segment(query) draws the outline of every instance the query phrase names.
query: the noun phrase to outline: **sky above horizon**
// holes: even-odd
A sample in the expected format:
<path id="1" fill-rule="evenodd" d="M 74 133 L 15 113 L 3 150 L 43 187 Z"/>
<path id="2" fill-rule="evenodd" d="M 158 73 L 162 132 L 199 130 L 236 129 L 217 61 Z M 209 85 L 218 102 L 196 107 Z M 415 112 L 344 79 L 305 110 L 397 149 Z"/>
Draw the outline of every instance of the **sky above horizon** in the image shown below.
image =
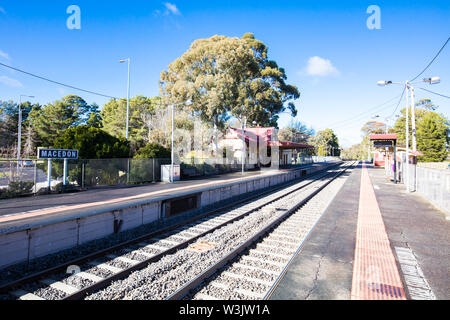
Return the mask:
<path id="1" fill-rule="evenodd" d="M 99 0 L 22 1 L 0 0 L 0 62 L 62 83 L 116 97 L 127 97 L 127 67 L 118 60 L 131 57 L 131 96 L 141 95 L 154 96 L 159 94 L 158 82 L 160 74 L 174 60 L 185 52 L 194 40 L 219 35 L 240 37 L 249 31 L 268 46 L 270 58 L 286 70 L 289 84 L 297 85 L 302 95 L 295 103 L 299 111 L 296 118 L 317 131 L 329 127 L 333 129 L 344 147 L 359 143 L 363 124 L 377 114 L 380 122 L 394 113 L 403 87 L 397 84 L 381 88 L 375 84 L 379 80 L 405 81 L 411 79 L 423 70 L 450 36 L 450 1 L 268 1 L 264 0 L 256 1 L 142 1 L 132 0 L 125 2 Z M 34 95 L 31 101 L 46 104 L 59 99 L 68 94 L 78 94 L 89 103 L 96 103 L 102 106 L 108 99 L 43 81 L 4 67 L 0 65 L 0 100 L 18 101 L 20 95 Z M 441 76 L 441 83 L 436 85 L 420 84 L 416 86 L 450 96 L 450 45 L 447 45 L 436 60 L 419 79 L 432 76 Z M 437 111 L 449 118 L 450 100 L 416 88 L 416 100 L 429 98 L 439 107 Z M 81 28 L 72 30 L 67 27 L 67 21 L 70 16 L 66 11 L 70 5 L 77 5 L 81 11 Z M 380 29 L 368 29 L 367 20 L 373 15 L 366 10 L 371 4 L 380 7 Z M 290 115 L 282 114 L 279 123 L 281 128 L 289 123 Z M 403 100 L 397 112 L 405 105 Z"/>

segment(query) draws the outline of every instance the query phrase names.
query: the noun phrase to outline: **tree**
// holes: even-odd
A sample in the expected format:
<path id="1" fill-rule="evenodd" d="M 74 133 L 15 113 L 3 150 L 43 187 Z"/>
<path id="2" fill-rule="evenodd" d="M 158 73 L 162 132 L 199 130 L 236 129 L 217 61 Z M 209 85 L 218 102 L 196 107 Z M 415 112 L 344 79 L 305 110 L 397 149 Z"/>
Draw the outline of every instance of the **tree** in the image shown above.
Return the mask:
<path id="1" fill-rule="evenodd" d="M 424 154 L 424 156 L 418 158 L 419 161 L 441 161 L 445 160 L 447 155 L 446 148 L 446 144 L 448 144 L 449 140 L 450 127 L 448 119 L 435 111 L 438 107 L 433 104 L 430 99 L 422 99 L 416 105 L 415 111 L 417 150 Z M 406 146 L 406 108 L 401 110 L 401 115 L 396 122 L 394 130 L 398 137 L 398 144 Z M 409 141 L 412 142 L 412 116 L 410 111 L 409 114 Z"/>
<path id="2" fill-rule="evenodd" d="M 292 119 L 290 123 L 284 128 L 280 130 L 279 129 L 278 137 L 280 141 L 303 142 L 305 141 L 297 141 L 297 136 L 304 133 L 305 137 L 315 135 L 315 131 L 312 127 L 308 129 L 308 128 L 305 124 L 300 121 Z"/>
<path id="3" fill-rule="evenodd" d="M 97 128 L 101 128 L 102 126 L 102 119 L 100 114 L 99 107 L 98 105 L 94 103 L 91 106 L 89 114 L 88 119 L 86 122 L 87 125 L 91 127 Z"/>
<path id="4" fill-rule="evenodd" d="M 377 134 L 381 134 L 385 133 L 386 125 L 385 123 L 376 121 L 369 121 L 364 124 L 364 125 L 361 129 L 361 131 L 365 134 L 363 135 Z"/>
<path id="5" fill-rule="evenodd" d="M 159 97 L 150 98 L 143 96 L 137 96 L 130 99 L 129 118 L 129 139 L 133 141 L 137 144 L 137 148 L 143 146 L 149 142 L 149 137 L 152 128 L 149 121 L 156 112 L 160 105 L 160 101 Z M 127 99 L 121 99 L 117 100 L 113 99 L 106 103 L 100 113 L 103 129 L 110 134 L 116 137 L 121 137 L 125 138 L 126 134 L 126 129 Z"/>
<path id="6" fill-rule="evenodd" d="M 352 146 L 343 150 L 341 155 L 342 159 L 357 160 L 362 160 L 367 158 L 366 154 L 365 149 L 362 148 L 362 144 L 356 144 Z"/>
<path id="7" fill-rule="evenodd" d="M 339 156 L 340 154 L 339 142 L 337 137 L 332 129 L 326 129 L 318 132 L 313 141 L 314 147 L 315 145 L 316 154 L 320 156 Z"/>
<path id="8" fill-rule="evenodd" d="M 140 149 L 139 150 L 134 158 L 138 159 L 153 158 L 170 158 L 171 156 L 171 150 L 160 145 L 156 143 L 149 143 L 144 147 Z"/>
<path id="9" fill-rule="evenodd" d="M 29 115 L 30 119 L 30 124 L 36 132 L 40 146 L 52 146 L 56 140 L 66 129 L 80 125 L 84 125 L 88 121 L 91 108 L 81 97 L 74 95 L 69 95 L 64 97 L 63 97 L 61 101 L 56 101 L 45 106 L 39 109 L 32 110 Z"/>
<path id="10" fill-rule="evenodd" d="M 299 98 L 300 94 L 295 86 L 288 85 L 284 82 L 287 78 L 284 69 L 278 67 L 276 63 L 267 58 L 267 47 L 260 41 L 256 40 L 252 34 L 246 34 L 240 39 L 217 35 L 207 39 L 200 39 L 193 42 L 188 51 L 169 65 L 168 70 L 161 72 L 160 81 L 160 90 L 164 105 L 175 104 L 179 107 L 189 100 L 192 104 L 188 107 L 204 121 L 211 123 L 218 128 L 223 128 L 226 121 L 232 116 L 239 118 L 245 116 L 250 123 L 254 121 L 262 125 L 277 126 L 278 114 L 286 109 L 285 102 L 295 117 L 296 113 L 295 105 L 290 101 Z"/>
<path id="11" fill-rule="evenodd" d="M 394 126 L 394 131 L 397 135 L 397 143 L 402 146 L 406 146 L 406 108 L 402 108 L 400 117 L 397 120 Z M 428 111 L 424 108 L 415 108 L 416 131 L 420 125 L 420 123 L 425 115 Z M 409 115 L 408 119 L 409 123 L 409 140 L 411 144 L 412 138 L 412 117 L 411 110 L 409 110 L 408 115 Z"/>
<path id="12" fill-rule="evenodd" d="M 74 149 L 79 150 L 79 157 L 83 159 L 98 159 L 121 158 L 128 158 L 130 154 L 130 147 L 128 142 L 122 138 L 117 138 L 98 128 L 90 127 L 86 125 L 76 126 L 65 130 L 62 135 L 55 140 L 54 147 L 60 149 Z"/>
<path id="13" fill-rule="evenodd" d="M 11 101 L 4 102 L 0 101 L 0 147 L 7 149 L 15 148 L 15 155 L 17 151 L 18 120 L 19 116 L 19 105 Z M 39 104 L 32 104 L 28 102 L 24 102 L 21 104 L 22 118 L 22 140 L 28 141 L 28 144 L 22 143 L 22 146 L 27 149 L 26 155 L 30 155 L 29 148 L 34 146 L 30 144 L 33 131 L 30 127 L 29 118 L 31 113 L 42 108 Z"/>
<path id="14" fill-rule="evenodd" d="M 433 111 L 428 111 L 421 120 L 417 130 L 417 147 L 419 151 L 423 153 L 423 156 L 419 157 L 418 161 L 429 162 L 437 162 L 444 161 L 447 157 L 446 145 L 449 128 L 447 121 L 444 117 Z"/>

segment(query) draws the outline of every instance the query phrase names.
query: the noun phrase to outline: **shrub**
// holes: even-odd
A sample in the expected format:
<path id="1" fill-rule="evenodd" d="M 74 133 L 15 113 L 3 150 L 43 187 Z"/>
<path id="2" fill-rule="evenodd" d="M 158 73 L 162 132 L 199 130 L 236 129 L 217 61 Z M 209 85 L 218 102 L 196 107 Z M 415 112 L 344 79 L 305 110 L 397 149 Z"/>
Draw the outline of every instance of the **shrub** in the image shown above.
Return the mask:
<path id="1" fill-rule="evenodd" d="M 79 150 L 79 157 L 82 159 L 98 159 L 121 158 L 128 158 L 130 153 L 130 146 L 129 142 L 122 138 L 117 138 L 98 128 L 86 126 L 78 126 L 65 130 L 64 132 L 55 142 L 54 147 L 60 149 L 74 149 Z"/>
<path id="2" fill-rule="evenodd" d="M 0 198 L 11 198 L 16 197 L 22 195 L 27 195 L 32 193 L 33 185 L 34 187 L 34 182 L 32 181 L 11 181 L 8 186 L 8 189 L 0 189 Z"/>
<path id="3" fill-rule="evenodd" d="M 153 158 L 171 158 L 171 150 L 163 146 L 156 143 L 149 143 L 144 147 L 138 150 L 138 151 L 134 158 L 138 159 Z"/>

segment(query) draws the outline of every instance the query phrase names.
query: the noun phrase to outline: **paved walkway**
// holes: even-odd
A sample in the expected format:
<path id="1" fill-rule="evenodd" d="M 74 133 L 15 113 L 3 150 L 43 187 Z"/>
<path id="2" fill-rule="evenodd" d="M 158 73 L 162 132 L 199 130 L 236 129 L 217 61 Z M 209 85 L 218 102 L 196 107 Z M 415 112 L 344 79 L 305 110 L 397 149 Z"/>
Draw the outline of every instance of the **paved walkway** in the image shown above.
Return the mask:
<path id="1" fill-rule="evenodd" d="M 405 295 L 399 272 L 397 268 L 395 258 L 393 254 L 375 194 L 366 166 L 363 165 L 361 176 L 361 180 L 355 250 L 352 285 L 351 296 L 351 300 L 405 300 Z"/>
<path id="2" fill-rule="evenodd" d="M 445 219 L 445 215 L 437 210 L 429 203 L 417 194 L 407 194 L 403 185 L 394 185 L 385 177 L 383 169 L 365 168 L 361 166 L 354 170 L 321 219 L 270 299 L 305 300 L 396 299 L 450 299 L 450 257 L 449 253 L 450 241 L 450 222 Z"/>
<path id="3" fill-rule="evenodd" d="M 187 180 L 179 181 L 172 184 L 168 183 L 159 183 L 141 186 L 95 189 L 82 192 L 54 195 L 48 195 L 0 200 L 0 226 L 13 223 L 21 223 L 22 219 L 28 221 L 69 214 L 74 214 L 86 211 L 94 211 L 101 208 L 127 205 L 131 205 L 137 201 L 149 200 L 168 195 L 173 196 L 190 191 L 216 187 L 224 184 L 247 180 L 258 177 L 274 175 L 290 169 L 283 169 L 279 170 L 269 170 L 253 171 L 242 173 L 234 173 L 214 176 L 210 176 L 199 179 Z M 325 163 L 316 163 L 293 168 L 293 169 L 304 168 L 323 165 Z"/>

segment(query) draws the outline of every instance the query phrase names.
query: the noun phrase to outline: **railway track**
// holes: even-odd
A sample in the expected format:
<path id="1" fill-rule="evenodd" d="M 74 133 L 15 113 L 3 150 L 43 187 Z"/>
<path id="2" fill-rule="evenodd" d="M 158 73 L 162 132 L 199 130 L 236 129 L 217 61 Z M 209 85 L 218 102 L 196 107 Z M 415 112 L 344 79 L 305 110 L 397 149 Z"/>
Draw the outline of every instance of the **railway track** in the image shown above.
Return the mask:
<path id="1" fill-rule="evenodd" d="M 230 287 L 217 280 L 205 285 L 203 289 L 198 286 L 250 246 L 263 235 L 287 218 L 296 216 L 295 211 L 318 193 L 352 164 L 347 163 L 341 167 L 324 172 L 252 201 L 235 207 L 225 212 L 217 212 L 201 219 L 145 238 L 135 240 L 121 246 L 115 251 L 103 250 L 81 260 L 79 265 L 71 267 L 78 272 L 69 276 L 66 270 L 48 270 L 35 276 L 1 288 L 9 298 L 26 300 L 91 299 L 178 299 L 186 297 L 194 290 L 198 291 L 193 299 L 210 298 L 221 298 L 211 294 L 212 287 L 230 292 L 230 296 L 235 297 Z M 251 252 L 262 257 L 269 257 L 263 263 L 281 266 L 287 258 L 288 252 L 270 255 L 258 249 Z M 269 282 L 278 280 L 272 272 L 272 277 L 259 281 L 259 285 L 265 288 L 249 292 L 261 292 L 269 287 Z M 271 242 L 278 243 L 278 248 L 289 242 L 290 236 L 285 236 Z M 247 265 L 258 264 L 258 258 L 253 255 L 246 258 Z M 218 276 L 232 278 L 230 272 Z M 261 298 L 261 294 L 253 294 L 253 298 Z M 295 239 L 295 232 L 291 232 L 291 239 Z M 276 256 L 280 261 L 273 261 Z M 310 224 L 315 220 L 311 218 Z"/>

